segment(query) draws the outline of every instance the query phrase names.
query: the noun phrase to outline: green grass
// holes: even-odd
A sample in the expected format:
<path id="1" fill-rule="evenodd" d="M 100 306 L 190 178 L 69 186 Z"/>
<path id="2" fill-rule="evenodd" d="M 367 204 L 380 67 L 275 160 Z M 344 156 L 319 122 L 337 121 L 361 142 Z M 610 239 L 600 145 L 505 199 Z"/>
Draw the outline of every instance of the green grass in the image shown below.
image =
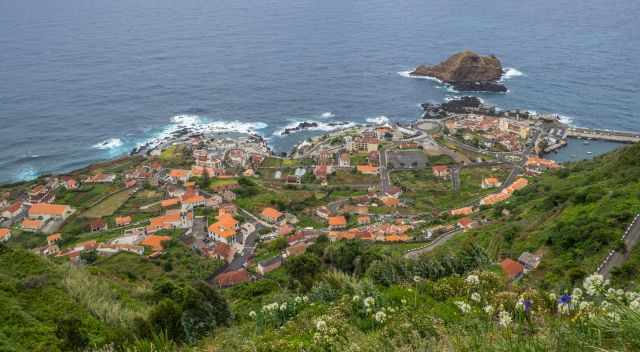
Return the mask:
<path id="1" fill-rule="evenodd" d="M 113 215 L 130 197 L 129 190 L 124 190 L 108 197 L 83 213 L 82 216 L 89 218 L 99 218 Z"/>
<path id="2" fill-rule="evenodd" d="M 440 212 L 467 205 L 483 196 L 497 191 L 497 189 L 481 189 L 481 182 L 484 177 L 494 176 L 504 182 L 508 173 L 508 169 L 493 167 L 474 167 L 472 168 L 463 168 L 460 172 L 460 188 L 457 192 L 453 192 L 453 185 L 450 178 L 444 179 L 433 176 L 431 169 L 393 172 L 391 178 L 394 185 L 401 186 L 404 190 L 402 197 L 415 211 L 424 212 L 436 211 Z"/>
<path id="3" fill-rule="evenodd" d="M 328 177 L 328 181 L 329 185 L 334 185 L 339 186 L 346 185 L 344 186 L 353 185 L 373 185 L 377 183 L 379 179 L 377 175 L 366 175 L 345 170 L 337 170 L 336 172 Z"/>

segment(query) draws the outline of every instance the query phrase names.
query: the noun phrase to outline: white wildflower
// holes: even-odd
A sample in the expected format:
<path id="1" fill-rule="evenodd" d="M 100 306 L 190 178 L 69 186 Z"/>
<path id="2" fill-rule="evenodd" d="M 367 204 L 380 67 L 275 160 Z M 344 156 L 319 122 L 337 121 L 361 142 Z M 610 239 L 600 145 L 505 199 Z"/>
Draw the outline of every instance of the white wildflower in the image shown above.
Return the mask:
<path id="1" fill-rule="evenodd" d="M 569 304 L 564 304 L 560 303 L 562 304 L 558 304 L 558 311 L 563 315 L 569 314 L 570 310 L 570 308 Z"/>
<path id="2" fill-rule="evenodd" d="M 584 280 L 583 285 L 588 295 L 592 296 L 602 292 L 607 285 L 608 281 L 605 281 L 603 276 L 599 274 L 594 274 L 589 276 Z"/>
<path id="3" fill-rule="evenodd" d="M 296 296 L 294 300 L 296 304 L 297 303 L 302 303 L 302 297 L 298 296 Z"/>
<path id="4" fill-rule="evenodd" d="M 638 299 L 638 294 L 635 292 L 631 291 L 627 291 L 626 293 L 625 291 L 625 298 L 630 302 L 634 301 L 637 297 Z"/>
<path id="5" fill-rule="evenodd" d="M 634 300 L 629 304 L 629 308 L 637 312 L 640 312 L 640 298 Z"/>
<path id="6" fill-rule="evenodd" d="M 601 309 L 605 311 L 609 309 L 611 305 L 608 301 L 602 301 L 600 305 Z"/>
<path id="7" fill-rule="evenodd" d="M 616 289 L 616 294 L 618 297 L 619 298 L 623 298 L 625 294 L 624 290 L 622 289 L 618 289 L 617 291 Z"/>
<path id="8" fill-rule="evenodd" d="M 581 311 L 590 310 L 593 304 L 591 303 L 593 302 L 583 301 L 579 303 L 579 310 Z"/>
<path id="9" fill-rule="evenodd" d="M 615 322 L 619 322 L 620 320 L 620 316 L 617 312 L 613 311 L 607 313 L 607 317 L 612 321 Z"/>
<path id="10" fill-rule="evenodd" d="M 520 311 L 524 311 L 525 307 L 524 303 L 524 299 L 520 297 L 516 304 L 515 308 Z"/>
<path id="11" fill-rule="evenodd" d="M 325 331 L 327 329 L 327 325 L 325 321 L 321 320 L 318 320 L 316 323 L 316 329 L 319 331 Z"/>
<path id="12" fill-rule="evenodd" d="M 548 296 L 549 300 L 554 301 L 558 300 L 557 299 L 557 295 L 556 294 L 552 292 L 553 293 L 549 293 Z"/>
<path id="13" fill-rule="evenodd" d="M 499 325 L 505 328 L 509 326 L 512 322 L 512 320 L 511 315 L 507 312 L 503 310 L 499 312 L 498 317 L 499 321 Z"/>
<path id="14" fill-rule="evenodd" d="M 581 289 L 577 287 L 573 289 L 572 294 L 572 298 L 578 300 L 582 297 L 583 293 Z"/>
<path id="15" fill-rule="evenodd" d="M 329 334 L 334 335 L 336 335 L 338 332 L 336 328 L 334 327 L 332 327 L 331 329 L 330 327 Z"/>
<path id="16" fill-rule="evenodd" d="M 302 297 L 303 302 L 306 303 L 309 301 L 309 297 L 305 295 L 305 296 Z"/>
<path id="17" fill-rule="evenodd" d="M 471 300 L 472 300 L 479 303 L 481 300 L 481 295 L 479 293 L 475 292 L 471 294 Z"/>
<path id="18" fill-rule="evenodd" d="M 376 322 L 381 323 L 383 323 L 386 319 L 386 313 L 385 313 L 382 311 L 378 311 L 374 316 Z"/>
<path id="19" fill-rule="evenodd" d="M 360 300 L 360 296 L 356 295 L 354 295 L 352 299 L 353 302 L 358 302 Z"/>
<path id="20" fill-rule="evenodd" d="M 471 310 L 471 309 L 470 305 L 465 302 L 459 301 L 454 302 L 454 303 L 460 310 L 463 314 L 469 313 Z"/>
<path id="21" fill-rule="evenodd" d="M 364 299 L 364 306 L 368 308 L 368 307 L 372 307 L 375 303 L 375 299 L 372 297 L 368 297 Z"/>
<path id="22" fill-rule="evenodd" d="M 282 311 L 285 311 L 287 309 L 287 305 L 286 303 L 282 303 L 279 308 L 281 312 Z"/>
<path id="23" fill-rule="evenodd" d="M 423 280 L 422 279 L 421 277 L 416 275 L 416 276 L 413 277 L 413 281 L 417 283 Z"/>
<path id="24" fill-rule="evenodd" d="M 402 305 L 406 305 L 407 304 L 407 300 L 405 299 L 401 299 L 401 303 Z"/>
<path id="25" fill-rule="evenodd" d="M 486 305 L 483 309 L 486 314 L 491 315 L 495 312 L 495 308 L 491 305 Z"/>
<path id="26" fill-rule="evenodd" d="M 478 275 L 469 275 L 465 280 L 466 283 L 473 285 L 478 285 L 480 282 Z"/>
<path id="27" fill-rule="evenodd" d="M 617 293 L 615 289 L 614 288 L 610 288 L 606 291 L 605 296 L 607 299 L 611 299 L 615 300 Z"/>
<path id="28" fill-rule="evenodd" d="M 256 315 L 257 315 L 255 311 L 251 311 L 250 310 L 249 315 L 252 319 L 256 317 Z"/>

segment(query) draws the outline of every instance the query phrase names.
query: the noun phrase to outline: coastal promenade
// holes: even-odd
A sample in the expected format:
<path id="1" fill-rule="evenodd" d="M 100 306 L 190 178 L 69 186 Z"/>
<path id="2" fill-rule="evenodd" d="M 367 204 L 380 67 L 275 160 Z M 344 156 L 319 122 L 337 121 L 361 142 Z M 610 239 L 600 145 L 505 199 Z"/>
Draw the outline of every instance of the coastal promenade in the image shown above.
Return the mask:
<path id="1" fill-rule="evenodd" d="M 602 129 L 576 128 L 567 128 L 567 136 L 572 137 L 587 138 L 594 139 L 611 141 L 615 142 L 632 143 L 640 142 L 640 133 L 636 132 L 621 131 L 617 131 Z"/>

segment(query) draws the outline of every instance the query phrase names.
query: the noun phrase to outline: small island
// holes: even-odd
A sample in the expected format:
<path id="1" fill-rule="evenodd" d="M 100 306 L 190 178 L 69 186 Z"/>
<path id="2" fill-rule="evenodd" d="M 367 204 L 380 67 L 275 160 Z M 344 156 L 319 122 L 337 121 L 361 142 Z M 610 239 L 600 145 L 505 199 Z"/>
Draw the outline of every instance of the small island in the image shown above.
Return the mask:
<path id="1" fill-rule="evenodd" d="M 459 91 L 477 91 L 500 92 L 506 92 L 507 88 L 503 84 L 499 82 L 503 74 L 503 69 L 500 61 L 495 55 L 482 56 L 472 51 L 467 50 L 453 55 L 442 63 L 433 66 L 421 65 L 411 72 L 410 75 L 432 77 L 437 79 Z"/>

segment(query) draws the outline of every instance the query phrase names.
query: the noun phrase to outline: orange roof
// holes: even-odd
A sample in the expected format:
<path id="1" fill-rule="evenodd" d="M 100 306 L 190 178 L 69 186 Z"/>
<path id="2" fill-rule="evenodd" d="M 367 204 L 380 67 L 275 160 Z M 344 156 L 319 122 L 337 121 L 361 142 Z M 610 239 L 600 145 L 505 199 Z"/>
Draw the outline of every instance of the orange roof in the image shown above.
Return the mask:
<path id="1" fill-rule="evenodd" d="M 468 215 L 474 212 L 472 207 L 464 207 L 462 208 L 454 209 L 450 211 L 450 214 L 454 216 L 461 215 Z"/>
<path id="2" fill-rule="evenodd" d="M 409 236 L 405 235 L 392 235 L 385 237 L 384 241 L 407 241 L 409 240 Z"/>
<path id="3" fill-rule="evenodd" d="M 506 276 L 510 278 L 510 279 L 514 279 L 515 278 L 522 273 L 524 269 L 522 265 L 518 262 L 511 259 L 507 258 L 500 263 L 502 269 Z"/>
<path id="4" fill-rule="evenodd" d="M 473 222 L 470 218 L 466 217 L 459 220 L 458 223 L 460 226 L 465 228 L 470 226 Z"/>
<path id="5" fill-rule="evenodd" d="M 448 170 L 448 166 L 446 165 L 436 165 L 432 166 L 432 171 L 439 173 L 443 172 Z"/>
<path id="6" fill-rule="evenodd" d="M 21 225 L 23 229 L 36 230 L 38 230 L 42 228 L 43 224 L 43 222 L 38 220 L 24 219 Z"/>
<path id="7" fill-rule="evenodd" d="M 153 228 L 170 228 L 173 223 L 177 223 L 180 219 L 180 214 L 179 212 L 175 212 L 173 213 L 168 213 L 162 216 L 157 217 L 153 218 L 150 219 L 150 224 L 149 226 Z"/>
<path id="8" fill-rule="evenodd" d="M 220 286 L 230 286 L 250 281 L 250 276 L 246 269 L 243 268 L 238 270 L 229 272 L 222 273 L 215 277 L 216 283 Z"/>
<path id="9" fill-rule="evenodd" d="M 201 195 L 194 195 L 186 197 L 185 196 L 182 200 L 182 203 L 185 204 L 196 204 L 201 203 L 205 201 L 205 197 Z"/>
<path id="10" fill-rule="evenodd" d="M 377 173 L 378 171 L 378 167 L 372 165 L 366 164 L 362 165 L 357 165 L 357 171 L 363 173 Z"/>
<path id="11" fill-rule="evenodd" d="M 130 216 L 124 216 L 120 217 L 121 216 L 115 218 L 115 220 L 116 224 L 121 226 L 123 225 L 127 225 L 131 223 L 132 219 Z"/>
<path id="12" fill-rule="evenodd" d="M 528 185 L 528 180 L 525 178 L 519 178 L 515 181 L 509 186 L 505 189 L 509 192 L 512 193 L 523 188 Z"/>
<path id="13" fill-rule="evenodd" d="M 210 225 L 208 229 L 209 233 L 214 233 L 217 237 L 226 238 L 232 237 L 236 235 L 236 227 L 238 223 L 232 216 L 226 213 L 222 213 L 224 214 L 219 215 L 218 221 Z"/>
<path id="14" fill-rule="evenodd" d="M 218 219 L 218 222 L 225 226 L 229 227 L 233 227 L 237 226 L 239 222 L 233 218 L 233 216 L 227 213 L 223 213 L 225 214 L 220 215 Z"/>
<path id="15" fill-rule="evenodd" d="M 527 159 L 526 166 L 531 166 L 529 165 L 538 166 L 543 166 L 550 169 L 556 169 L 560 167 L 555 161 L 538 157 L 532 156 Z"/>
<path id="16" fill-rule="evenodd" d="M 148 235 L 141 243 L 142 245 L 150 247 L 154 251 L 159 251 L 163 249 L 164 248 L 162 244 L 162 242 L 171 240 L 171 236 L 166 236 Z"/>
<path id="17" fill-rule="evenodd" d="M 48 242 L 52 242 L 57 241 L 61 239 L 61 234 L 59 233 L 55 233 L 57 234 L 54 234 L 47 236 L 47 240 Z"/>
<path id="18" fill-rule="evenodd" d="M 483 183 L 486 185 L 497 185 L 499 182 L 497 178 L 495 177 L 490 177 L 483 179 Z"/>
<path id="19" fill-rule="evenodd" d="M 345 226 L 347 223 L 346 219 L 344 216 L 340 215 L 340 216 L 329 217 L 328 220 L 330 226 Z"/>
<path id="20" fill-rule="evenodd" d="M 179 199 L 177 198 L 169 198 L 171 199 L 162 200 L 161 202 L 161 206 L 164 207 L 171 207 L 176 205 L 179 203 Z"/>
<path id="21" fill-rule="evenodd" d="M 70 209 L 68 205 L 53 204 L 43 203 L 37 203 L 33 204 L 29 210 L 29 216 L 39 216 L 43 215 L 48 216 L 63 216 L 65 212 Z"/>
<path id="22" fill-rule="evenodd" d="M 337 240 L 344 239 L 353 239 L 356 237 L 356 233 L 352 231 L 330 231 L 328 235 L 328 237 L 333 238 Z"/>
<path id="23" fill-rule="evenodd" d="M 171 171 L 170 169 L 169 175 L 170 177 L 179 178 L 184 178 L 188 177 L 190 171 L 189 170 L 179 169 L 172 169 Z"/>
<path id="24" fill-rule="evenodd" d="M 10 234 L 10 229 L 6 228 L 0 228 L 0 239 L 4 239 L 4 238 L 9 236 Z"/>
<path id="25" fill-rule="evenodd" d="M 273 208 L 269 207 L 264 209 L 263 209 L 262 213 L 261 213 L 263 217 L 266 217 L 272 219 L 276 219 L 280 218 L 283 214 L 279 211 Z"/>
<path id="26" fill-rule="evenodd" d="M 397 198 L 391 197 L 382 197 L 381 200 L 385 206 L 392 207 L 398 206 L 399 205 L 399 201 Z"/>

